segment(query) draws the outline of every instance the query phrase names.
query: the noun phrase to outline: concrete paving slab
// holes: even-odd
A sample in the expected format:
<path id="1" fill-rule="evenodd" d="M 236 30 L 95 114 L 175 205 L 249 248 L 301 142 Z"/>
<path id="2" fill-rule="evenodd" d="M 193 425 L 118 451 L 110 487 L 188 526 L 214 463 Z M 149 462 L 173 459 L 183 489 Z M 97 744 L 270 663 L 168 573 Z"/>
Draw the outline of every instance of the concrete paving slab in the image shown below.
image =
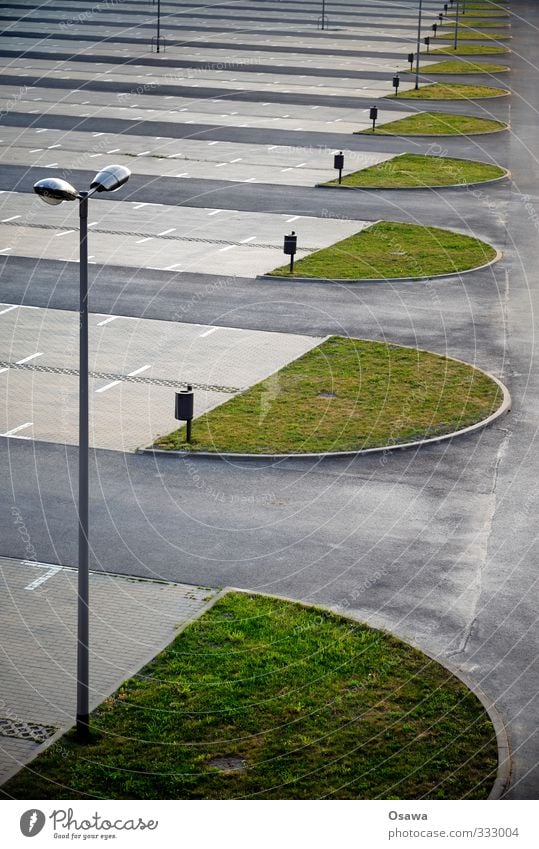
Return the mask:
<path id="1" fill-rule="evenodd" d="M 94 236 L 89 237 L 89 262 L 175 270 L 185 270 L 250 277 L 272 270 L 283 261 L 282 249 L 284 234 L 295 228 L 298 235 L 298 258 L 368 227 L 372 222 L 265 213 L 239 212 L 214 208 L 174 207 L 156 204 L 108 201 L 100 205 L 97 200 L 92 206 L 89 227 Z M 77 211 L 66 204 L 48 209 L 45 218 L 43 204 L 34 195 L 6 193 L 0 197 L 0 254 L 33 256 L 77 262 L 79 247 Z"/>
<path id="2" fill-rule="evenodd" d="M 76 708 L 76 644 L 77 570 L 48 564 L 0 558 L 0 580 L 2 584 L 2 630 L 4 635 L 0 660 L 3 684 L 0 717 L 50 727 L 53 731 L 66 730 L 73 724 Z M 215 595 L 215 590 L 183 584 L 131 579 L 115 575 L 92 572 L 90 576 L 90 705 L 93 709 L 172 640 L 180 627 L 198 616 Z M 39 753 L 44 746 L 36 742 L 1 734 L 0 739 L 0 784 Z"/>
<path id="3" fill-rule="evenodd" d="M 179 426 L 174 418 L 174 393 L 189 383 L 195 387 L 195 416 L 224 402 L 234 394 L 268 376 L 318 344 L 321 339 L 314 336 L 246 331 L 215 325 L 209 326 L 135 319 L 122 316 L 92 315 L 90 319 L 90 439 L 92 447 L 128 451 L 150 444 L 159 435 L 169 432 Z M 0 436 L 72 444 L 78 442 L 78 315 L 72 312 L 53 310 L 35 310 L 0 304 L 0 386 L 3 402 L 0 418 Z M 177 310 L 181 316 L 181 300 Z"/>

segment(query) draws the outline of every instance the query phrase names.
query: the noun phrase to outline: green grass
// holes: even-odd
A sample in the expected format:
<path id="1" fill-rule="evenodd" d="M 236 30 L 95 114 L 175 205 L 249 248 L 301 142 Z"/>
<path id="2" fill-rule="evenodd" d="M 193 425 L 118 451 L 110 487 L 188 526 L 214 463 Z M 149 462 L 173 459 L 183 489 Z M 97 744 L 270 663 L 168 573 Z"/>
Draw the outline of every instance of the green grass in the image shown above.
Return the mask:
<path id="1" fill-rule="evenodd" d="M 422 277 L 445 273 L 451 273 L 479 266 L 493 259 L 496 253 L 493 247 L 477 239 L 448 230 L 406 223 L 381 221 L 326 248 L 314 252 L 298 260 L 294 266 L 294 273 L 290 276 L 287 264 L 276 268 L 271 274 L 279 276 L 310 277 L 329 279 L 354 279 L 414 277 Z"/>
<path id="2" fill-rule="evenodd" d="M 510 26 L 505 20 L 487 19 L 480 19 L 468 17 L 464 18 L 464 19 L 459 16 L 459 33 L 462 26 L 465 29 L 504 28 Z M 450 27 L 455 28 L 455 22 L 454 20 L 446 22 L 442 25 L 444 29 Z"/>
<path id="3" fill-rule="evenodd" d="M 486 799 L 497 769 L 497 750 L 493 726 L 479 700 L 442 666 L 388 634 L 319 610 L 309 609 L 288 602 L 235 593 L 226 596 L 184 632 L 140 673 L 129 680 L 91 716 L 98 737 L 88 746 L 80 747 L 69 733 L 3 787 L 4 793 L 19 799 L 321 799 Z M 213 758 L 237 757 L 240 770 L 226 773 L 212 765 Z"/>
<path id="4" fill-rule="evenodd" d="M 481 31 L 469 29 L 463 30 L 459 29 L 458 40 L 506 40 L 512 37 L 508 34 L 486 33 Z M 454 40 L 454 28 L 452 32 L 444 32 L 438 35 L 438 39 L 449 40 Z"/>
<path id="5" fill-rule="evenodd" d="M 506 171 L 498 166 L 460 159 L 416 154 L 403 154 L 392 159 L 344 176 L 342 182 L 342 186 L 381 188 L 425 187 L 475 183 L 494 179 L 504 175 Z M 337 180 L 332 180 L 327 185 L 339 185 Z"/>
<path id="6" fill-rule="evenodd" d="M 422 55 L 435 55 L 439 54 L 446 55 L 492 55 L 507 54 L 510 52 L 508 48 L 497 45 L 481 45 L 459 44 L 456 50 L 451 46 L 447 45 L 439 48 L 432 49 L 432 42 L 430 53 L 422 50 Z"/>
<path id="7" fill-rule="evenodd" d="M 489 86 L 475 85 L 469 85 L 457 83 L 432 83 L 434 84 L 424 85 L 417 89 L 411 89 L 400 94 L 395 98 L 395 95 L 386 95 L 387 98 L 395 99 L 424 99 L 446 100 L 464 99 L 468 100 L 476 98 L 496 97 L 507 94 L 507 90 Z"/>
<path id="8" fill-rule="evenodd" d="M 489 416 L 501 403 L 500 391 L 494 381 L 473 367 L 431 353 L 378 342 L 338 337 L 332 337 L 272 376 L 197 419 L 194 424 L 191 450 L 243 453 L 316 453 L 330 451 L 355 451 L 412 441 L 451 432 L 475 423 Z M 155 441 L 158 447 L 168 450 L 185 449 L 185 431 L 181 429 Z"/>
<path id="9" fill-rule="evenodd" d="M 427 65 L 422 67 L 422 72 L 426 74 L 460 74 L 487 73 L 491 74 L 505 72 L 509 71 L 509 67 L 504 65 L 489 63 L 477 63 L 458 60 L 454 61 L 447 60 Z"/>
<path id="10" fill-rule="evenodd" d="M 507 125 L 501 122 L 490 119 L 478 118 L 470 116 L 439 113 L 422 112 L 381 125 L 375 132 L 381 135 L 398 135 L 402 136 L 427 135 L 470 135 L 507 129 Z M 366 129 L 358 132 L 362 134 L 368 133 L 372 134 L 372 129 Z"/>

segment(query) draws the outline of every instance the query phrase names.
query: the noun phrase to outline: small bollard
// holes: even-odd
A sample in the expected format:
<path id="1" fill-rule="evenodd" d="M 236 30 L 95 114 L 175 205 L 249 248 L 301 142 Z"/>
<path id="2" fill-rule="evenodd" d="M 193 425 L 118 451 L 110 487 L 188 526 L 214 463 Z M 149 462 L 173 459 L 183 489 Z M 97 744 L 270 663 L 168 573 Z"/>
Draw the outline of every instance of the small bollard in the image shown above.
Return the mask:
<path id="1" fill-rule="evenodd" d="M 191 425 L 193 417 L 194 405 L 194 395 L 192 385 L 187 385 L 187 389 L 176 393 L 175 400 L 175 419 L 186 422 L 186 442 L 191 444 Z"/>
<path id="2" fill-rule="evenodd" d="M 427 36 L 424 38 L 424 42 L 427 48 L 427 54 L 431 53 L 430 52 L 430 38 L 431 37 Z"/>
<path id="3" fill-rule="evenodd" d="M 375 126 L 378 115 L 378 107 L 376 106 L 372 106 L 369 113 L 369 117 L 372 122 L 372 131 L 374 134 L 375 130 Z"/>
<path id="4" fill-rule="evenodd" d="M 449 8 L 447 3 L 445 3 L 444 6 L 444 12 L 447 17 L 448 14 L 448 8 Z"/>
<path id="5" fill-rule="evenodd" d="M 438 20 L 439 18 L 440 26 L 443 22 L 443 13 L 439 13 L 438 16 Z"/>
<path id="6" fill-rule="evenodd" d="M 297 236 L 293 230 L 290 234 L 284 236 L 284 254 L 290 256 L 290 273 L 293 273 L 294 267 L 294 257 L 297 250 Z"/>
<path id="7" fill-rule="evenodd" d="M 408 61 L 410 64 L 410 69 L 411 73 L 413 71 L 414 53 L 409 53 L 408 56 Z"/>
<path id="8" fill-rule="evenodd" d="M 395 90 L 395 97 L 399 96 L 398 95 L 398 90 L 400 83 L 400 78 L 398 73 L 396 73 L 393 78 L 393 86 Z"/>
<path id="9" fill-rule="evenodd" d="M 434 38 L 436 38 L 437 30 L 438 26 L 439 25 L 435 23 L 432 25 L 432 29 L 434 34 Z"/>
<path id="10" fill-rule="evenodd" d="M 338 181 L 340 185 L 342 181 L 342 172 L 344 165 L 344 156 L 342 150 L 340 152 L 334 155 L 334 168 L 339 171 L 339 176 Z"/>

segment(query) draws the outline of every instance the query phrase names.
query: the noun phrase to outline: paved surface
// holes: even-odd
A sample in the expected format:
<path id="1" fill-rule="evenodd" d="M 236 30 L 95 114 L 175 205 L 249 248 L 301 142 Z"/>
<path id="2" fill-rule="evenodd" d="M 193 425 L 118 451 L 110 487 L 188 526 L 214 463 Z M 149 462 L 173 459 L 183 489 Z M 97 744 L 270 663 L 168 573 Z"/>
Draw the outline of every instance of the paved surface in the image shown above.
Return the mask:
<path id="1" fill-rule="evenodd" d="M 0 571 L 2 587 L 2 631 L 10 635 L 9 641 L 3 641 L 0 664 L 3 682 L 0 709 L 0 720 L 11 720 L 12 725 L 0 733 L 0 783 L 41 750 L 39 740 L 15 738 L 13 726 L 21 721 L 47 727 L 50 733 L 72 726 L 76 710 L 76 631 L 77 571 L 33 562 L 0 558 Z M 109 574 L 91 574 L 90 579 L 91 608 L 90 613 L 90 705 L 92 709 L 115 690 L 125 678 L 135 673 L 173 638 L 179 626 L 197 617 L 216 592 L 197 586 L 134 580 Z"/>
<path id="2" fill-rule="evenodd" d="M 180 309 L 183 322 L 300 334 L 342 332 L 428 347 L 482 365 L 508 382 L 514 399 L 514 413 L 479 436 L 417 452 L 343 462 L 229 463 L 151 458 L 104 451 L 92 453 L 92 540 L 94 568 L 213 585 L 234 584 L 337 606 L 449 658 L 483 688 L 507 724 L 515 764 L 508 798 L 539 798 L 536 540 L 536 428 L 539 394 L 534 370 L 537 248 L 539 189 L 536 164 L 537 73 L 531 66 L 539 17 L 535 3 L 512 0 L 510 74 L 503 79 L 515 96 L 466 104 L 465 113 L 512 121 L 513 132 L 469 139 L 420 140 L 346 135 L 338 124 L 353 125 L 414 45 L 416 3 L 401 2 L 402 14 L 376 4 L 343 4 L 334 24 L 340 30 L 321 33 L 313 27 L 320 3 L 269 3 L 254 17 L 249 3 L 221 9 L 168 7 L 167 36 L 189 39 L 158 57 L 144 46 L 154 18 L 145 3 L 131 3 L 120 19 L 114 9 L 72 28 L 71 4 L 57 0 L 44 11 L 28 0 L 28 25 L 13 21 L 13 39 L 0 52 L 11 63 L 2 126 L 10 153 L 0 167 L 0 191 L 29 193 L 38 173 L 30 156 L 57 155 L 71 169 L 83 135 L 87 154 L 103 153 L 97 133 L 112 133 L 117 154 L 185 150 L 194 156 L 210 142 L 248 148 L 277 145 L 274 164 L 259 160 L 264 173 L 223 166 L 224 179 L 192 170 L 185 178 L 158 179 L 149 163 L 142 164 L 124 195 L 96 208 L 160 203 L 171 216 L 180 205 L 209 214 L 211 207 L 254 215 L 360 221 L 388 218 L 435 224 L 474 233 L 504 250 L 503 261 L 489 270 L 438 282 L 349 286 L 256 283 L 250 269 L 233 279 L 200 267 L 198 272 L 129 268 L 125 261 L 109 268 L 95 265 L 94 308 L 110 314 L 169 320 Z M 344 145 L 348 153 L 392 155 L 407 151 L 440 153 L 497 162 L 510 168 L 513 180 L 467 192 L 368 192 L 344 196 L 273 178 L 278 162 L 295 168 L 299 151 L 330 156 Z M 75 507 L 76 451 L 69 447 L 8 438 L 0 441 L 1 461 L 12 499 L 0 520 L 4 551 L 15 557 L 28 556 L 11 509 L 18 509 L 41 561 L 76 564 Z M 48 251 L 46 260 L 7 256 L 2 270 L 3 296 L 9 303 L 73 310 L 76 265 L 53 260 Z M 123 113 L 106 111 L 101 95 L 134 95 Z M 384 116 L 421 109 L 421 104 L 378 100 Z M 62 37 L 45 39 L 32 20 L 52 16 Z M 83 161 L 72 170 L 71 179 L 86 180 L 95 165 Z M 92 77 L 99 83 L 72 94 L 64 87 L 71 77 L 83 85 Z M 235 48 L 223 66 L 223 43 L 233 34 Z M 463 112 L 463 104 L 436 103 L 436 111 Z M 10 158 L 19 138 L 29 157 Z M 427 26 L 441 4 L 426 2 Z M 95 26 L 111 30 L 98 44 Z M 260 184 L 239 183 L 237 176 L 261 180 Z M 299 230 L 302 221 L 284 223 Z M 38 138 L 51 133 L 47 146 Z"/>
<path id="3" fill-rule="evenodd" d="M 265 378 L 320 343 L 317 337 L 181 323 L 177 320 L 159 322 L 112 315 L 91 315 L 90 320 L 90 444 L 94 447 L 129 451 L 151 444 L 157 436 L 175 430 L 178 425 L 174 418 L 174 393 L 191 383 L 195 391 L 195 416 L 228 400 L 232 395 Z M 78 444 L 78 313 L 20 307 L 0 304 L 0 384 L 4 401 L 0 415 L 0 436 Z"/>

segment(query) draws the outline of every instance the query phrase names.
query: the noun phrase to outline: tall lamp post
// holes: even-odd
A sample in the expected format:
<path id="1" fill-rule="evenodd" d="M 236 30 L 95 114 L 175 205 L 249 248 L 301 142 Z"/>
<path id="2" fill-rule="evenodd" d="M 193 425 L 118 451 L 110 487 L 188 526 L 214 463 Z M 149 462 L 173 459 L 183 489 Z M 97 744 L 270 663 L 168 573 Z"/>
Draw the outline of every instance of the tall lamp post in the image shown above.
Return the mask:
<path id="1" fill-rule="evenodd" d="M 458 38 L 459 16 L 459 0 L 457 0 L 456 11 L 455 25 L 454 46 L 454 50 L 457 50 L 458 46 Z"/>
<path id="2" fill-rule="evenodd" d="M 419 68 L 420 60 L 421 38 L 422 7 L 422 0 L 419 0 L 418 17 L 417 44 L 416 63 L 415 86 L 416 91 L 419 87 Z"/>
<path id="3" fill-rule="evenodd" d="M 118 165 L 111 165 L 101 170 L 91 183 L 89 191 L 78 192 L 70 183 L 58 178 L 46 178 L 39 181 L 32 188 L 47 204 L 58 205 L 65 201 L 79 200 L 80 238 L 80 289 L 79 302 L 80 318 L 79 341 L 79 446 L 78 450 L 79 470 L 78 521 L 78 603 L 77 626 L 77 688 L 76 731 L 79 742 L 86 742 L 89 738 L 89 545 L 88 541 L 89 489 L 89 423 L 88 374 L 88 263 L 87 234 L 88 200 L 95 192 L 115 191 L 127 182 L 130 172 L 128 168 Z"/>

